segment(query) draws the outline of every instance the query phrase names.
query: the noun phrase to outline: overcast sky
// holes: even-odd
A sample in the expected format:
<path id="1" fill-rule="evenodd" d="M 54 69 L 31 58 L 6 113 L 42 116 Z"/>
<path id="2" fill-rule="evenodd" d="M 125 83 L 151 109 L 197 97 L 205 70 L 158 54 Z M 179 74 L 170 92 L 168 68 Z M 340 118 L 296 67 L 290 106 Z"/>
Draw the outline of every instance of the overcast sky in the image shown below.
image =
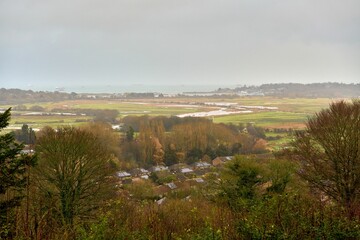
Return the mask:
<path id="1" fill-rule="evenodd" d="M 14 87 L 47 84 L 54 86 L 67 86 L 73 84 L 168 84 L 258 84 L 274 82 L 333 82 L 360 83 L 360 0 L 354 0 L 0 0 L 0 87 Z"/>

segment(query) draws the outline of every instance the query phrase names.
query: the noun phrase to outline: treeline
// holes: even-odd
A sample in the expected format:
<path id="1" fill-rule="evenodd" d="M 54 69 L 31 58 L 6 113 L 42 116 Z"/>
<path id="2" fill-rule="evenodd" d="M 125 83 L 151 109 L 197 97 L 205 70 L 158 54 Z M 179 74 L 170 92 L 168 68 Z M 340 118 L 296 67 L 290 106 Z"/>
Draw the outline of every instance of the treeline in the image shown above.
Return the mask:
<path id="1" fill-rule="evenodd" d="M 145 93 L 122 93 L 114 94 L 86 94 L 71 92 L 71 93 L 55 91 L 35 91 L 31 90 L 11 89 L 0 88 L 0 104 L 19 104 L 41 102 L 46 102 L 61 101 L 77 99 L 89 99 L 87 100 L 96 99 L 125 99 L 148 98 L 163 97 L 163 94 Z M 24 106 L 20 106 L 18 110 L 25 110 Z"/>
<path id="2" fill-rule="evenodd" d="M 77 93 L 67 93 L 55 91 L 54 92 L 44 91 L 21 90 L 19 89 L 9 89 L 1 88 L 0 91 L 0 103 L 3 104 L 18 104 L 25 103 L 42 102 L 61 101 L 65 100 L 74 99 L 77 97 Z"/>
<path id="3" fill-rule="evenodd" d="M 91 94 L 79 93 L 71 92 L 71 93 L 55 91 L 35 91 L 31 90 L 11 89 L 0 88 L 0 104 L 19 104 L 39 102 L 46 102 L 61 101 L 77 99 L 85 99 L 89 100 L 96 99 L 137 99 L 156 98 L 163 97 L 163 94 L 156 94 L 151 92 L 147 93 L 133 93 L 101 94 Z M 25 110 L 24 106 L 20 106 L 18 110 Z"/>
<path id="4" fill-rule="evenodd" d="M 196 122 L 210 122 L 211 120 L 204 118 L 193 118 L 189 117 L 181 118 L 174 116 L 167 117 L 165 116 L 156 116 L 151 118 L 152 121 L 157 121 L 162 122 L 162 124 L 164 128 L 167 132 L 171 130 L 174 125 L 178 124 Z M 121 122 L 125 124 L 125 126 L 130 126 L 132 127 L 134 131 L 139 132 L 140 128 L 140 125 L 150 120 L 150 117 L 147 115 L 143 115 L 141 116 L 126 116 L 121 119 Z"/>
<path id="5" fill-rule="evenodd" d="M 259 86 L 245 85 L 234 89 L 224 88 L 220 88 L 212 92 L 213 96 L 211 97 L 219 98 L 224 97 L 220 94 L 226 93 L 228 98 L 232 98 L 238 95 L 261 96 L 274 96 L 278 97 L 303 98 L 355 98 L 359 97 L 360 88 L 360 84 L 330 83 L 313 83 L 309 84 L 293 83 L 264 84 Z M 74 92 L 70 93 L 60 92 L 56 91 L 52 92 L 48 91 L 38 91 L 14 89 L 10 89 L 0 88 L 0 104 L 18 104 L 38 102 L 42 102 L 61 101 L 75 99 L 124 99 L 155 98 L 164 97 L 164 94 L 144 93 L 92 94 L 79 94 Z M 182 96 L 180 93 L 178 96 Z"/>

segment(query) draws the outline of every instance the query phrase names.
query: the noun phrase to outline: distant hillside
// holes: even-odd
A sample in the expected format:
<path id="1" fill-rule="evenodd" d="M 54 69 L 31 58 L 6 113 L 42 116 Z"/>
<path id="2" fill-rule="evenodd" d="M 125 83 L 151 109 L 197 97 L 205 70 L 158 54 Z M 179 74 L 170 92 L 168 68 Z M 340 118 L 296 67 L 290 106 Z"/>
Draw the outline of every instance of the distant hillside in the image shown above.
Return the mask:
<path id="1" fill-rule="evenodd" d="M 119 93 L 115 94 L 105 93 L 74 93 L 76 92 L 69 93 L 57 91 L 52 92 L 50 91 L 38 91 L 15 89 L 10 89 L 0 88 L 0 104 L 22 104 L 26 103 L 47 102 L 61 101 L 75 99 L 126 99 L 143 98 L 147 98 L 162 97 L 162 94 L 146 93 Z"/>
<path id="2" fill-rule="evenodd" d="M 279 84 L 265 84 L 258 86 L 248 86 L 238 87 L 233 90 L 235 94 L 236 93 L 240 95 L 263 95 L 268 96 L 291 97 L 299 97 L 312 98 L 317 97 L 336 98 L 349 98 L 360 97 L 360 84 L 329 83 L 314 83 L 310 84 L 290 83 L 281 83 Z"/>
<path id="3" fill-rule="evenodd" d="M 327 83 L 300 84 L 298 83 L 284 83 L 280 84 L 265 84 L 258 86 L 247 86 L 245 85 L 234 89 L 226 88 L 220 88 L 214 91 L 205 93 L 199 92 L 191 93 L 189 96 L 194 96 L 203 97 L 228 95 L 226 96 L 266 96 L 289 97 L 316 98 L 324 97 L 325 98 L 356 98 L 360 97 L 360 84 Z M 44 102 L 59 101 L 73 99 L 118 99 L 145 98 L 166 97 L 169 96 L 165 94 L 143 93 L 91 94 L 86 94 L 68 93 L 56 91 L 55 92 L 43 91 L 22 90 L 18 89 L 10 89 L 0 88 L 0 104 L 18 104 L 40 102 Z M 188 96 L 186 94 L 180 96 Z"/>
<path id="4" fill-rule="evenodd" d="M 58 101 L 72 99 L 76 98 L 77 94 L 73 93 L 55 92 L 25 90 L 15 89 L 9 89 L 1 88 L 0 91 L 0 104 L 19 104 L 24 103 L 41 102 Z"/>

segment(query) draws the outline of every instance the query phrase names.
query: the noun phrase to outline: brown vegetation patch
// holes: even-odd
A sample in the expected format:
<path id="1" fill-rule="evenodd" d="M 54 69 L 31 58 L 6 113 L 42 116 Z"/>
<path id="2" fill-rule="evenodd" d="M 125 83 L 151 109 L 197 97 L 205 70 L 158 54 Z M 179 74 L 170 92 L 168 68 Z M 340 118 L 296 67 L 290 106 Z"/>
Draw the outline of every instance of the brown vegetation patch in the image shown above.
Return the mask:
<path id="1" fill-rule="evenodd" d="M 302 129 L 306 127 L 305 123 L 280 123 L 276 124 L 270 124 L 266 126 L 266 128 L 271 129 Z"/>

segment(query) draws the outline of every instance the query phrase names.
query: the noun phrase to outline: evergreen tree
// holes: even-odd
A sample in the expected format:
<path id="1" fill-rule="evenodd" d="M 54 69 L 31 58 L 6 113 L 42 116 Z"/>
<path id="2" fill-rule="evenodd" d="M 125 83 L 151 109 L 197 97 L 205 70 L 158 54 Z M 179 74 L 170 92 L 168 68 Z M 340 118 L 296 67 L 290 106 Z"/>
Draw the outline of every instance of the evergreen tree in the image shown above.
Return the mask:
<path id="1" fill-rule="evenodd" d="M 225 165 L 225 167 L 222 173 L 222 179 L 223 183 L 222 190 L 220 193 L 220 197 L 223 197 L 227 201 L 229 205 L 233 210 L 238 211 L 245 207 L 249 207 L 253 204 L 257 197 L 256 187 L 265 180 L 261 176 L 263 171 L 258 163 L 252 159 L 236 156 L 232 161 Z"/>
<path id="2" fill-rule="evenodd" d="M 22 191 L 26 186 L 27 169 L 35 164 L 35 156 L 23 155 L 20 153 L 24 146 L 15 142 L 14 134 L 10 133 L 0 135 L 0 238 L 11 238 L 11 233 L 13 225 L 12 222 L 12 209 L 19 205 L 21 200 L 23 197 Z M 10 115 L 11 108 L 10 108 L 0 115 L 0 132 L 9 125 Z"/>
<path id="3" fill-rule="evenodd" d="M 168 144 L 165 149 L 164 160 L 165 164 L 168 165 L 172 165 L 178 163 L 179 160 L 177 155 L 176 148 L 174 144 Z"/>
<path id="4" fill-rule="evenodd" d="M 133 141 L 134 137 L 134 130 L 132 126 L 129 126 L 128 130 L 126 132 L 126 140 L 129 142 Z"/>
<path id="5" fill-rule="evenodd" d="M 231 154 L 229 150 L 226 145 L 222 144 L 221 144 L 217 147 L 216 151 L 216 155 L 219 156 L 227 156 Z"/>
<path id="6" fill-rule="evenodd" d="M 14 132 L 16 140 L 25 144 L 35 144 L 35 140 L 36 136 L 35 135 L 35 131 L 30 127 L 26 124 L 23 124 L 21 130 L 17 130 Z"/>

